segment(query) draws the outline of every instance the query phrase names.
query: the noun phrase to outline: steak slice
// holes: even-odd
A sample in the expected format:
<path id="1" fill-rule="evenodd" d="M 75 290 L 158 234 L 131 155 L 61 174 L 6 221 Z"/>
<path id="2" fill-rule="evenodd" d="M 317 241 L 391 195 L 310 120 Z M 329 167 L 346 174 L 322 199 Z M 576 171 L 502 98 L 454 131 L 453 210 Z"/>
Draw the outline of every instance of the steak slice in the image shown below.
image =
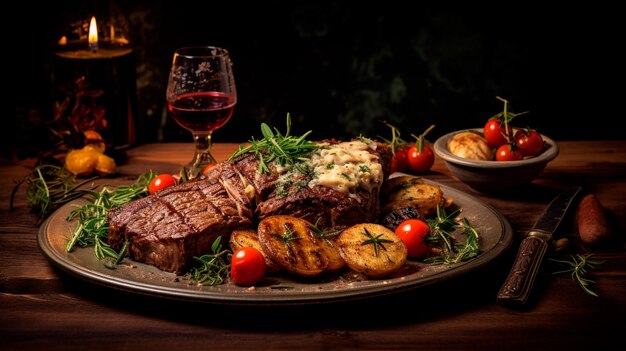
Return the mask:
<path id="1" fill-rule="evenodd" d="M 209 252 L 211 245 L 218 236 L 223 236 L 223 242 L 227 242 L 233 230 L 254 228 L 254 224 L 261 219 L 272 215 L 285 214 L 303 218 L 315 223 L 320 218 L 322 228 L 340 229 L 359 223 L 375 221 L 379 211 L 379 192 L 383 181 L 388 178 L 392 154 L 390 147 L 382 143 L 372 142 L 368 144 L 358 141 L 346 142 L 324 141 L 324 150 L 310 158 L 315 162 L 307 164 L 309 172 L 302 172 L 292 167 L 280 167 L 275 161 L 268 164 L 269 173 L 258 173 L 259 161 L 255 154 L 244 154 L 231 161 L 219 163 L 201 178 L 173 186 L 109 212 L 109 244 L 115 249 L 119 249 L 128 241 L 128 256 L 135 261 L 147 263 L 169 272 L 182 273 L 189 265 L 194 256 L 200 256 Z M 337 145 L 344 148 L 335 153 L 328 150 Z M 355 180 L 350 182 L 341 181 L 344 176 Z M 331 170 L 325 162 L 336 167 Z M 331 173 L 344 167 L 345 171 Z"/>
<path id="2" fill-rule="evenodd" d="M 209 252 L 212 243 L 219 236 L 224 236 L 227 241 L 232 230 L 252 227 L 253 212 L 253 190 L 245 179 L 231 163 L 222 163 L 213 168 L 204 180 L 194 180 L 174 186 L 109 212 L 109 244 L 116 249 L 121 248 L 125 241 L 129 241 L 128 254 L 131 259 L 153 265 L 165 271 L 180 273 L 188 266 L 192 258 Z"/>
<path id="3" fill-rule="evenodd" d="M 385 144 L 374 142 L 368 144 L 355 140 L 344 142 L 331 140 L 321 143 L 326 149 L 313 156 L 310 172 L 305 174 L 295 171 L 281 175 L 273 183 L 272 192 L 257 205 L 255 213 L 258 220 L 274 215 L 290 215 L 303 218 L 313 223 L 319 220 L 322 227 L 340 230 L 358 223 L 373 222 L 377 219 L 380 208 L 380 191 L 383 181 L 388 178 L 392 155 L 391 148 Z"/>

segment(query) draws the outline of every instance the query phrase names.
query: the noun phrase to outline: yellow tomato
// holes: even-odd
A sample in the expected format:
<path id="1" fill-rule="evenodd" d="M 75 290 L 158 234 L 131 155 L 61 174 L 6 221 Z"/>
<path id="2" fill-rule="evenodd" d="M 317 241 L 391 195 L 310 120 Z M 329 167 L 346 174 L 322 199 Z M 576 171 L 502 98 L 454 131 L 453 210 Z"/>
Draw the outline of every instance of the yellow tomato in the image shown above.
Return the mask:
<path id="1" fill-rule="evenodd" d="M 89 175 L 93 172 L 96 165 L 98 161 L 98 157 L 100 152 L 90 147 L 77 150 L 71 150 L 67 155 L 65 161 L 65 168 L 69 171 L 76 175 L 85 176 Z"/>
<path id="2" fill-rule="evenodd" d="M 116 172 L 116 165 L 114 159 L 102 153 L 98 155 L 98 157 L 97 162 L 95 166 L 95 170 L 98 174 L 103 175 L 112 174 Z"/>
<path id="3" fill-rule="evenodd" d="M 106 175 L 116 173 L 116 165 L 114 159 L 101 152 L 97 145 L 88 144 L 81 149 L 75 150 L 71 150 L 67 155 L 65 161 L 65 168 L 69 171 L 76 175 L 83 176 L 88 176 L 94 173 L 94 171 L 101 175 Z"/>

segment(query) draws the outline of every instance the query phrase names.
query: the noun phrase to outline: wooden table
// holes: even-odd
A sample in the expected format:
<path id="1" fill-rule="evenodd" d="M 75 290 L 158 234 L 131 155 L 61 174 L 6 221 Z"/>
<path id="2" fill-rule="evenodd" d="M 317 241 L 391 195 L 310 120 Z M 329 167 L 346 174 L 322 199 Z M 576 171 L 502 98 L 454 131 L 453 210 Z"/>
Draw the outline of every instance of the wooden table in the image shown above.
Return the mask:
<path id="1" fill-rule="evenodd" d="M 146 297 L 97 286 L 66 274 L 52 266 L 38 247 L 36 218 L 28 211 L 24 191 L 18 193 L 15 209 L 9 210 L 9 197 L 13 182 L 29 173 L 32 162 L 1 161 L 0 197 L 0 349 L 24 350 L 29 349 L 113 349 L 117 350 L 188 349 L 325 349 L 334 350 L 349 349 L 372 350 L 390 349 L 485 350 L 597 350 L 622 349 L 626 323 L 626 251 L 623 246 L 607 251 L 595 251 L 595 257 L 607 262 L 591 273 L 599 299 L 586 294 L 568 277 L 552 277 L 548 271 L 540 276 L 531 301 L 525 308 L 512 309 L 496 304 L 495 296 L 511 266 L 520 239 L 558 189 L 579 184 L 592 193 L 616 216 L 622 238 L 626 227 L 626 141 L 560 141 L 560 156 L 548 165 L 541 177 L 523 192 L 505 197 L 495 197 L 478 194 L 451 177 L 439 159 L 427 177 L 470 193 L 492 205 L 512 223 L 516 237 L 512 248 L 503 256 L 485 267 L 444 283 L 413 291 L 369 300 L 309 306 L 267 307 L 227 307 L 211 304 L 195 304 Z M 150 144 L 130 150 L 127 163 L 119 167 L 121 179 L 131 178 L 150 169 L 166 172 L 176 172 L 192 153 L 192 144 Z M 223 160 L 235 150 L 235 144 L 217 144 L 214 149 L 217 160 Z"/>

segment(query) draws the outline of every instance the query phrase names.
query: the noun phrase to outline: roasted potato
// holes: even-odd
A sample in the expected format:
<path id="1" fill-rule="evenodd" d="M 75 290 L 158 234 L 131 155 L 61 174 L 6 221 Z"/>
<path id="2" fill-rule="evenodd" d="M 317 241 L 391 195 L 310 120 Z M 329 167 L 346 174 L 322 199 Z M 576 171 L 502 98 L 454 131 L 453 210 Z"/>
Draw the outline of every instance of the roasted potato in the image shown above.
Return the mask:
<path id="1" fill-rule="evenodd" d="M 310 228 L 313 224 L 303 219 L 286 215 L 277 215 L 264 218 L 259 223 L 257 231 L 260 243 L 263 250 L 271 260 L 279 265 L 286 270 L 294 274 L 302 276 L 316 276 L 328 269 L 330 260 L 328 252 L 320 243 L 322 240 L 316 237 Z"/>
<path id="2" fill-rule="evenodd" d="M 337 243 L 342 257 L 350 268 L 365 275 L 369 278 L 382 278 L 389 275 L 404 265 L 407 259 L 407 249 L 405 245 L 395 233 L 382 225 L 369 223 L 355 225 L 344 230 L 337 239 Z"/>
<path id="3" fill-rule="evenodd" d="M 336 241 L 331 237 L 324 237 L 323 232 L 320 232 L 318 228 L 313 227 L 309 227 L 313 232 L 317 242 L 321 249 L 325 251 L 329 259 L 329 262 L 326 271 L 332 272 L 340 270 L 346 266 L 346 262 L 341 256 Z"/>
<path id="4" fill-rule="evenodd" d="M 437 205 L 447 206 L 442 189 L 438 185 L 425 183 L 420 177 L 410 176 L 400 176 L 391 178 L 387 182 L 384 192 L 383 212 L 390 212 L 397 208 L 408 207 L 412 206 L 416 207 L 426 215 L 431 215 L 436 213 Z"/>
<path id="5" fill-rule="evenodd" d="M 236 230 L 232 232 L 230 239 L 229 245 L 233 252 L 242 247 L 252 247 L 260 251 L 263 255 L 265 259 L 266 267 L 266 272 L 275 272 L 281 270 L 281 267 L 270 259 L 266 253 L 263 250 L 259 241 L 257 233 L 253 230 Z"/>
<path id="6" fill-rule="evenodd" d="M 476 160 L 493 160 L 494 156 L 492 150 L 483 136 L 473 132 L 463 132 L 454 135 L 448 143 L 448 148 L 451 153 L 459 157 Z"/>

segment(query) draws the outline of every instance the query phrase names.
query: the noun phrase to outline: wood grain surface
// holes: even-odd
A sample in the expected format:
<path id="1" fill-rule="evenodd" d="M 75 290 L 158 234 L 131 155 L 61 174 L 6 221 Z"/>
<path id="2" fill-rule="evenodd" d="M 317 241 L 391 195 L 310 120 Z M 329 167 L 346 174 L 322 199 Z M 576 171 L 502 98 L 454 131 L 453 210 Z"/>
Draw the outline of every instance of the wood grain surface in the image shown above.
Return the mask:
<path id="1" fill-rule="evenodd" d="M 600 298 L 589 296 L 568 277 L 552 276 L 547 268 L 542 271 L 529 303 L 524 307 L 513 309 L 496 304 L 496 295 L 509 271 L 520 240 L 553 196 L 568 186 L 581 185 L 586 192 L 592 192 L 611 213 L 616 231 L 623 239 L 626 226 L 626 141 L 559 141 L 560 154 L 531 185 L 517 192 L 500 196 L 478 194 L 451 176 L 440 159 L 425 177 L 469 193 L 493 206 L 512 223 L 515 234 L 514 246 L 504 255 L 484 268 L 431 287 L 367 300 L 315 305 L 275 307 L 229 307 L 212 304 L 196 304 L 140 296 L 95 285 L 69 275 L 53 267 L 39 249 L 37 242 L 38 220 L 28 209 L 24 189 L 17 193 L 15 207 L 9 210 L 9 197 L 15 181 L 31 172 L 33 160 L 0 162 L 0 350 L 96 350 L 105 349 L 128 350 L 241 349 L 320 350 L 504 350 L 620 350 L 626 328 L 626 249 L 622 243 L 604 251 L 592 251 L 575 244 L 576 252 L 594 253 L 595 257 L 607 261 L 589 276 L 597 283 L 593 287 Z M 127 182 L 149 169 L 175 173 L 191 157 L 193 145 L 184 143 L 142 145 L 130 150 L 126 162 L 119 167 L 119 176 L 107 180 L 113 182 Z M 237 144 L 215 144 L 214 153 L 218 160 L 225 160 L 236 148 Z"/>

